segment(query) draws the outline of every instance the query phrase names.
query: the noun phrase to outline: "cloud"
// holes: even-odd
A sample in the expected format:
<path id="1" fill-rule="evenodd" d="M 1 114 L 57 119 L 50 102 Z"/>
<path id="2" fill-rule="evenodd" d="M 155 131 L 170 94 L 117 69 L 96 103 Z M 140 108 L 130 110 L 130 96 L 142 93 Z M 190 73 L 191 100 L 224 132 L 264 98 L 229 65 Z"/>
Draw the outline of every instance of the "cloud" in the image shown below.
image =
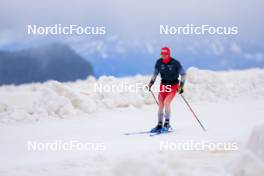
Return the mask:
<path id="1" fill-rule="evenodd" d="M 182 1 L 168 0 L 160 1 L 146 0 L 142 1 L 138 0 L 131 1 L 117 0 L 77 0 L 73 1 L 53 0 L 25 0 L 21 1 L 13 0 L 0 0 L 0 49 L 7 46 L 19 46 L 19 47 L 40 45 L 45 42 L 60 41 L 65 42 L 74 48 L 78 53 L 87 58 L 96 55 L 108 60 L 111 56 L 143 53 L 159 56 L 159 51 L 162 46 L 169 46 L 174 52 L 175 57 L 188 53 L 196 57 L 211 56 L 218 56 L 214 58 L 220 58 L 230 51 L 234 54 L 242 56 L 242 58 L 263 61 L 263 48 L 260 47 L 254 51 L 247 52 L 243 51 L 241 43 L 248 41 L 252 41 L 257 44 L 253 46 L 262 46 L 264 38 L 264 20 L 257 20 L 264 15 L 263 7 L 264 1 L 260 0 L 245 1 L 235 0 L 218 0 L 214 1 L 208 0 L 199 1 L 195 0 L 188 0 Z M 108 33 L 104 36 L 30 36 L 26 35 L 26 28 L 28 24 L 47 25 L 61 24 L 66 25 L 70 24 L 85 25 L 105 25 Z M 239 26 L 239 34 L 235 36 L 214 36 L 206 35 L 198 36 L 194 35 L 190 36 L 163 36 L 159 35 L 159 28 L 160 24 L 165 24 L 179 26 L 189 24 L 200 25 L 205 24 L 227 26 Z M 250 8 L 251 12 L 246 14 Z M 249 46 L 250 42 L 245 45 Z"/>
<path id="2" fill-rule="evenodd" d="M 216 41 L 212 42 L 211 47 L 212 50 L 215 55 L 220 55 L 224 53 L 224 47 L 222 43 L 218 40 L 214 40 Z"/>
<path id="3" fill-rule="evenodd" d="M 79 54 L 80 54 L 85 57 L 87 57 L 91 56 L 95 54 L 98 54 L 104 59 L 108 58 L 109 54 L 108 51 L 108 47 L 105 42 L 106 41 L 100 40 L 98 40 L 88 41 L 81 38 L 73 38 L 75 37 L 68 39 L 63 42 L 65 42 L 71 46 L 72 46 L 75 51 Z"/>
<path id="4" fill-rule="evenodd" d="M 262 52 L 248 52 L 241 49 L 240 45 L 235 42 L 232 42 L 230 48 L 230 50 L 234 53 L 243 57 L 244 59 L 251 60 L 259 62 L 263 62 L 264 60 L 264 53 Z"/>
<path id="5" fill-rule="evenodd" d="M 231 48 L 231 52 L 232 51 L 237 54 L 242 54 L 242 51 L 240 47 L 237 43 L 233 42 L 231 44 L 230 50 Z"/>
<path id="6" fill-rule="evenodd" d="M 245 1 L 235 0 L 218 0 L 214 1 L 208 0 L 198 1 L 194 0 L 178 1 L 171 0 L 157 1 L 147 0 L 143 1 L 137 0 L 132 1 L 114 0 L 79 0 L 71 1 L 55 0 L 57 1 L 49 0 L 42 1 L 40 0 L 25 0 L 21 1 L 13 0 L 1 0 L 0 5 L 0 18 L 1 24 L 0 33 L 4 30 L 12 30 L 14 35 L 19 35 L 24 36 L 25 30 L 27 24 L 38 24 L 51 25 L 55 23 L 66 24 L 77 24 L 84 25 L 95 24 L 107 26 L 108 31 L 110 35 L 118 35 L 123 38 L 137 39 L 149 39 L 155 37 L 159 37 L 159 24 L 180 25 L 185 25 L 189 23 L 198 24 L 227 25 L 239 25 L 241 33 L 239 37 L 247 37 L 250 31 L 252 39 L 253 35 L 257 35 L 253 38 L 257 39 L 261 36 L 260 40 L 264 38 L 263 34 L 264 24 L 263 19 L 253 23 L 251 22 L 264 14 L 262 9 L 264 2 L 260 0 Z M 235 13 L 230 13 L 233 9 L 237 9 Z M 244 13 L 250 9 L 252 13 Z"/>
<path id="7" fill-rule="evenodd" d="M 248 59 L 249 60 L 254 60 L 258 62 L 263 62 L 264 60 L 264 53 L 244 53 L 244 58 Z"/>
<path id="8" fill-rule="evenodd" d="M 146 48 L 149 54 L 153 54 L 154 53 L 154 49 L 151 43 L 147 42 L 146 44 Z"/>

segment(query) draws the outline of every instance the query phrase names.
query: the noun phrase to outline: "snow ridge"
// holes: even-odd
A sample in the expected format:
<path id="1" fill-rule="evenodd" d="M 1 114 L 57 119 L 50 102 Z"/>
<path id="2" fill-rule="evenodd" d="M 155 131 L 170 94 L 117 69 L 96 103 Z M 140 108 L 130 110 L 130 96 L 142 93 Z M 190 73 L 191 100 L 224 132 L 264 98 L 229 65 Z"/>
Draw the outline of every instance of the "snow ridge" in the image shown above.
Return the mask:
<path id="1" fill-rule="evenodd" d="M 0 87 L 0 93 L 1 97 L 0 104 L 0 123 L 5 123 L 21 121 L 35 121 L 43 118 L 52 117 L 65 118 L 79 115 L 86 112 L 88 116 L 96 112 L 106 109 L 110 109 L 122 107 L 134 107 L 139 108 L 145 105 L 154 104 L 155 102 L 149 92 L 142 89 L 136 92 L 123 91 L 109 92 L 105 91 L 101 92 L 95 91 L 95 85 L 99 84 L 108 86 L 124 84 L 127 85 L 134 85 L 136 84 L 145 85 L 149 82 L 150 76 L 144 76 L 139 75 L 132 77 L 118 78 L 111 76 L 103 76 L 96 80 L 95 78 L 89 77 L 85 80 L 81 80 L 74 82 L 62 83 L 55 81 L 50 81 L 43 83 L 39 83 L 27 84 L 19 86 L 4 86 Z M 187 72 L 187 80 L 185 90 L 185 97 L 193 103 L 206 102 L 231 101 L 233 100 L 260 99 L 264 97 L 264 69 L 254 69 L 239 71 L 227 71 L 217 72 L 206 70 L 202 70 L 195 68 L 190 68 Z M 158 87 L 159 80 L 157 80 L 154 89 Z"/>

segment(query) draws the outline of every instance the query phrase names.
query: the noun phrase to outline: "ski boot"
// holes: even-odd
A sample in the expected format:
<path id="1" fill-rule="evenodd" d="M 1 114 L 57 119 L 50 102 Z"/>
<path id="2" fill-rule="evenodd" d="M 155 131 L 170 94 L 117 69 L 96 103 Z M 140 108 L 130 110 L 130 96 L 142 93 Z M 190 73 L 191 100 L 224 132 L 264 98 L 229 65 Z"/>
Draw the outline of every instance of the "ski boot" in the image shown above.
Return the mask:
<path id="1" fill-rule="evenodd" d="M 162 131 L 167 132 L 172 130 L 169 120 L 166 119 L 164 124 L 164 128 L 163 126 Z"/>
<path id="2" fill-rule="evenodd" d="M 154 133 L 161 132 L 162 128 L 163 130 L 162 123 L 163 122 L 158 122 L 158 125 L 155 127 L 151 129 L 150 133 Z"/>

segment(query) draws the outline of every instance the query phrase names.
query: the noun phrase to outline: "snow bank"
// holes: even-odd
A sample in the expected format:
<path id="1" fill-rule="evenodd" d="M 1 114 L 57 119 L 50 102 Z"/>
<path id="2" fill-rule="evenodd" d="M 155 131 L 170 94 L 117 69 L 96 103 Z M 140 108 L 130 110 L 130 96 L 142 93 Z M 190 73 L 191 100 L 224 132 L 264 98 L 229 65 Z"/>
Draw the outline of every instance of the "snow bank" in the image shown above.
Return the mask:
<path id="1" fill-rule="evenodd" d="M 257 156 L 264 162 L 264 124 L 263 124 L 261 125 L 260 125 L 254 128 L 252 133 L 251 134 L 250 138 L 248 142 L 248 148 Z"/>
<path id="2" fill-rule="evenodd" d="M 244 155 L 240 156 L 232 167 L 232 170 L 234 175 L 245 176 L 259 176 L 263 175 L 264 171 L 264 124 L 261 125 L 256 127 L 255 127 L 252 132 L 249 139 L 246 149 L 243 154 Z"/>
<path id="3" fill-rule="evenodd" d="M 2 97 L 0 101 L 0 122 L 38 120 L 42 118 L 51 117 L 65 118 L 75 116 L 77 116 L 82 113 L 86 113 L 91 115 L 95 112 L 107 109 L 132 106 L 140 108 L 141 106 L 155 103 L 150 93 L 141 88 L 134 92 L 133 86 L 138 85 L 142 87 L 149 82 L 150 76 L 138 76 L 133 77 L 117 78 L 110 76 L 102 76 L 97 80 L 92 77 L 86 79 L 70 83 L 62 83 L 55 81 L 49 81 L 43 84 L 37 83 L 18 86 L 4 86 L 0 87 L 0 96 Z M 188 99 L 193 102 L 197 102 L 204 101 L 209 102 L 222 101 L 245 98 L 251 99 L 264 98 L 264 70 L 260 69 L 254 69 L 242 71 L 237 71 L 217 72 L 205 70 L 201 70 L 194 68 L 190 68 L 187 73 L 187 78 L 185 94 Z M 119 87 L 114 92 L 94 90 L 99 85 L 106 87 Z M 124 88 L 125 86 L 132 87 L 133 92 Z M 157 80 L 156 87 L 157 89 L 159 80 Z M 123 86 L 123 90 L 119 90 Z"/>
<path id="4" fill-rule="evenodd" d="M 253 69 L 241 71 L 227 71 L 217 72 L 206 70 L 200 70 L 196 68 L 190 68 L 187 73 L 188 74 L 186 88 L 186 96 L 190 99 L 194 101 L 208 101 L 229 100 L 241 98 L 260 99 L 264 97 L 264 69 Z"/>

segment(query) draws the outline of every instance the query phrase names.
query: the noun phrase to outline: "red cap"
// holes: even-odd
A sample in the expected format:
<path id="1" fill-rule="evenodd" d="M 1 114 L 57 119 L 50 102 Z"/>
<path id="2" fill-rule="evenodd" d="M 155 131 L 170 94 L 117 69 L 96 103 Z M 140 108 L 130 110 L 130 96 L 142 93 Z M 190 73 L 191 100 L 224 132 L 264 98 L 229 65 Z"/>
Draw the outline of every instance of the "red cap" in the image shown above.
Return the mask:
<path id="1" fill-rule="evenodd" d="M 167 47 L 163 47 L 161 50 L 161 55 L 164 55 L 165 54 L 169 56 L 165 59 L 162 59 L 162 62 L 167 64 L 171 59 L 170 54 L 170 49 Z"/>
<path id="2" fill-rule="evenodd" d="M 161 50 L 161 54 L 167 54 L 170 58 L 170 49 L 167 47 L 163 47 Z"/>

